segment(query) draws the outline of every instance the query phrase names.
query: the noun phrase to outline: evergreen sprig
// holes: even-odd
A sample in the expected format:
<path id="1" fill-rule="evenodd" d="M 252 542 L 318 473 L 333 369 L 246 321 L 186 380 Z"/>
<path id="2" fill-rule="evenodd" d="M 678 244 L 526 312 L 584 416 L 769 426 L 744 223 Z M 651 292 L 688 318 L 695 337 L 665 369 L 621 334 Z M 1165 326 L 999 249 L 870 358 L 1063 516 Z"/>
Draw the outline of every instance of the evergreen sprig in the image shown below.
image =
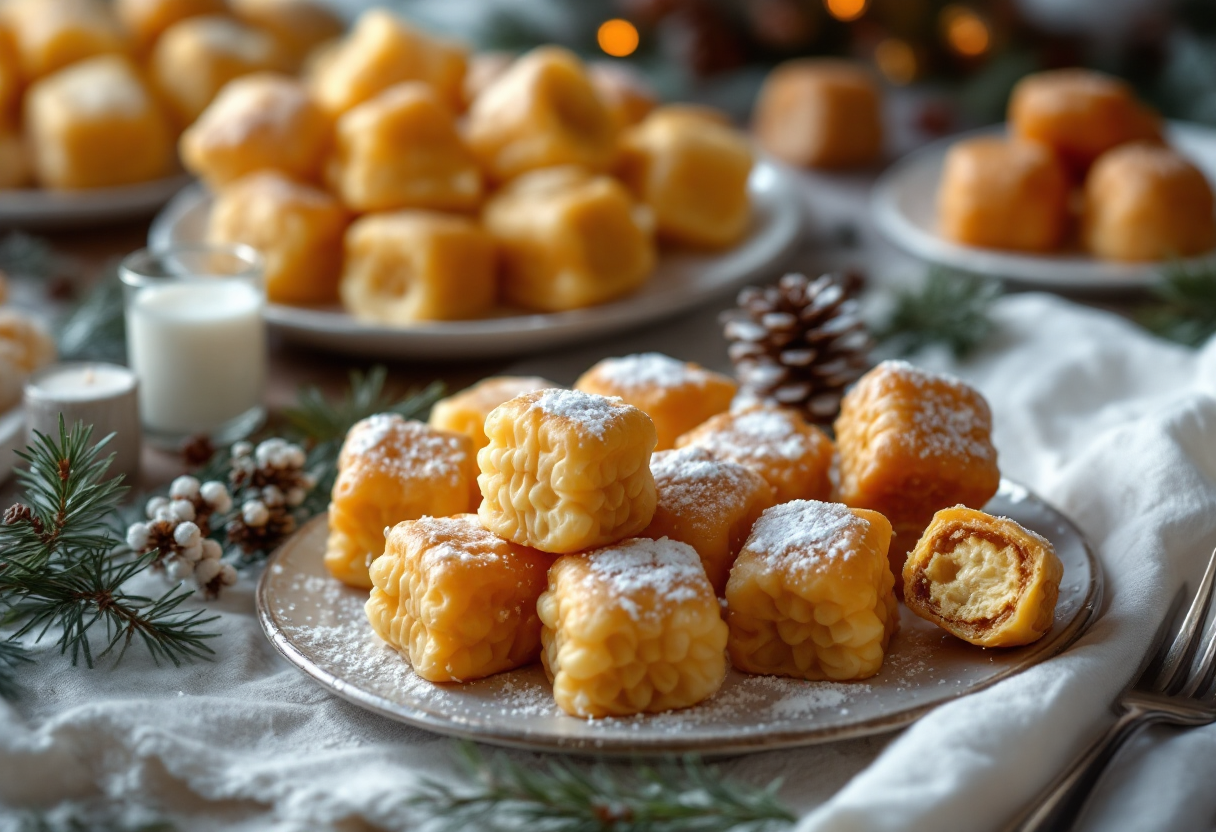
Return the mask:
<path id="1" fill-rule="evenodd" d="M 760 789 L 730 781 L 692 755 L 656 767 L 642 765 L 620 773 L 600 763 L 584 769 L 560 759 L 551 760 L 544 768 L 527 768 L 501 755 L 486 760 L 470 742 L 460 745 L 460 762 L 475 786 L 461 787 L 431 779 L 424 782 L 410 804 L 442 832 L 475 829 L 493 832 L 525 828 L 537 832 L 769 832 L 788 827 L 797 819 L 776 797 L 780 780 Z"/>
<path id="2" fill-rule="evenodd" d="M 929 272 L 923 285 L 917 289 L 903 291 L 898 294 L 894 308 L 875 334 L 886 346 L 903 355 L 912 354 L 932 345 L 942 345 L 950 349 L 956 358 L 965 358 L 982 345 L 995 329 L 991 316 L 991 307 L 1002 291 L 998 282 L 963 273 L 933 267 Z"/>
<path id="3" fill-rule="evenodd" d="M 20 666 L 32 662 L 23 647 L 17 642 L 0 640 L 0 698 L 11 699 L 17 695 L 17 678 Z"/>
<path id="4" fill-rule="evenodd" d="M 1216 332 L 1216 265 L 1204 264 L 1189 268 L 1181 264 L 1173 264 L 1165 270 L 1162 282 L 1153 289 L 1156 301 L 1140 309 L 1137 318 L 1143 326 L 1159 336 L 1189 346 L 1199 346 Z"/>
<path id="5" fill-rule="evenodd" d="M 58 330 L 57 343 L 60 357 L 65 360 L 102 360 L 125 364 L 127 359 L 123 288 L 115 267 L 109 267 L 98 282 L 61 324 Z"/>

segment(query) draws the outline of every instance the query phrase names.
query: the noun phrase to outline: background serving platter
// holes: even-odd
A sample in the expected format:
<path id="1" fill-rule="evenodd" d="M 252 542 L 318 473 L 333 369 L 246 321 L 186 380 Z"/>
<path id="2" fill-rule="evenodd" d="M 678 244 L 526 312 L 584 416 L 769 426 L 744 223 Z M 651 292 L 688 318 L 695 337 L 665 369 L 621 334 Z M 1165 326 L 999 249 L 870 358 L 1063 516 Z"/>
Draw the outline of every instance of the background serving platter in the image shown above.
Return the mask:
<path id="1" fill-rule="evenodd" d="M 582 310 L 548 314 L 522 314 L 478 320 L 422 323 L 402 329 L 359 322 L 337 307 L 320 309 L 271 304 L 265 314 L 270 324 L 292 341 L 350 355 L 384 358 L 457 359 L 520 355 L 586 341 L 679 314 L 755 279 L 771 276 L 797 244 L 802 225 L 802 200 L 791 178 L 770 162 L 758 162 L 748 183 L 753 205 L 753 223 L 747 239 L 729 250 L 714 253 L 662 250 L 655 273 L 639 291 L 616 301 Z M 179 193 L 156 219 L 149 233 L 149 244 L 153 247 L 203 240 L 212 198 L 200 184 Z"/>
<path id="2" fill-rule="evenodd" d="M 937 234 L 936 194 L 946 152 L 957 140 L 1004 133 L 1003 124 L 940 140 L 908 155 L 888 168 L 874 185 L 871 202 L 872 215 L 877 228 L 890 242 L 921 260 L 965 271 L 1049 290 L 1078 291 L 1117 291 L 1149 288 L 1160 281 L 1163 263 L 1122 263 L 1100 260 L 1079 251 L 1045 255 L 1032 255 L 966 246 L 948 241 Z M 1169 143 L 1201 169 L 1216 189 L 1216 129 L 1180 122 L 1169 122 L 1166 132 Z M 1206 255 L 1181 261 L 1184 266 L 1216 262 L 1216 251 Z"/>
<path id="3" fill-rule="evenodd" d="M 193 179 L 185 173 L 151 181 L 121 186 L 73 191 L 59 191 L 47 189 L 28 189 L 0 190 L 0 226 L 46 229 L 80 228 L 104 225 L 151 216 Z"/>
<path id="4" fill-rule="evenodd" d="M 1010 517 L 1052 540 L 1065 568 L 1053 629 L 1035 644 L 1011 650 L 985 650 L 963 643 L 901 608 L 901 625 L 879 674 L 863 682 L 840 684 L 743 675 L 731 669 L 721 690 L 711 700 L 689 709 L 657 715 L 587 721 L 565 716 L 554 703 L 542 669 L 538 665 L 459 685 L 436 685 L 419 678 L 397 653 L 373 636 L 362 608 L 368 592 L 347 588 L 329 576 L 322 564 L 327 531 L 325 516 L 315 518 L 273 555 L 257 587 L 258 618 L 272 644 L 291 662 L 334 693 L 378 714 L 436 732 L 505 746 L 584 753 L 630 755 L 663 754 L 691 751 L 714 755 L 752 752 L 819 743 L 888 731 L 904 726 L 939 704 L 983 688 L 1061 652 L 1086 629 L 1099 607 L 1102 588 L 1100 569 L 1081 532 L 1063 515 L 1021 486 L 1004 480 L 998 493 L 985 510 Z"/>

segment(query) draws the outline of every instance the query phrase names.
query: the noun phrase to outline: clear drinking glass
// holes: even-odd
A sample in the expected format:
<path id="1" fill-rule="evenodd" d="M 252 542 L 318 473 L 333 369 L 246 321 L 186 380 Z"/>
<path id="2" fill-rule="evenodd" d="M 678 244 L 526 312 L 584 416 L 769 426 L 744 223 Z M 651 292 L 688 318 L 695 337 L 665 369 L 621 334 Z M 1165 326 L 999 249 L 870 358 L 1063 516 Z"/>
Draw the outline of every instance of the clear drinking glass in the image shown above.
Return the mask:
<path id="1" fill-rule="evenodd" d="M 139 379 L 139 406 L 146 437 L 155 444 L 174 448 L 190 437 L 205 435 L 217 444 L 227 444 L 250 434 L 265 422 L 263 398 L 267 374 L 266 330 L 262 315 L 265 302 L 262 259 L 253 248 L 241 245 L 181 244 L 162 249 L 137 251 L 123 260 L 118 270 L 124 286 L 128 363 Z"/>

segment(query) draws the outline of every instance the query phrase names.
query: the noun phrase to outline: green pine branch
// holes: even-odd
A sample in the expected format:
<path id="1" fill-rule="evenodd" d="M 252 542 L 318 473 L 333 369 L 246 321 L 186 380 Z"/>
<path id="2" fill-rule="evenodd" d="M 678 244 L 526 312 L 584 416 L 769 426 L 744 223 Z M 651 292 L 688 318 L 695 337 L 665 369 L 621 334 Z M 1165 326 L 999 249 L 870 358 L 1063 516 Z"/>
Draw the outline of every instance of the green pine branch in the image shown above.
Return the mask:
<path id="1" fill-rule="evenodd" d="M 123 287 L 115 268 L 111 267 L 59 326 L 57 337 L 58 352 L 62 360 L 100 360 L 122 363 L 127 362 Z"/>
<path id="2" fill-rule="evenodd" d="M 527 768 L 500 755 L 485 760 L 470 742 L 460 745 L 461 764 L 475 786 L 458 786 L 427 779 L 409 803 L 442 832 L 475 829 L 493 832 L 526 828 L 539 832 L 735 832 L 769 832 L 788 827 L 797 819 L 776 797 L 780 780 L 760 789 L 730 781 L 692 755 L 657 767 L 639 766 L 622 773 L 599 763 L 586 770 L 558 758 L 541 768 Z"/>
<path id="3" fill-rule="evenodd" d="M 995 329 L 990 308 L 1003 291 L 997 281 L 935 267 L 930 270 L 922 286 L 916 289 L 901 291 L 891 312 L 877 329 L 875 335 L 888 348 L 905 356 L 934 345 L 946 346 L 959 360 L 969 356 L 985 342 Z"/>
<path id="4" fill-rule="evenodd" d="M 1139 309 L 1136 318 L 1143 326 L 1158 336 L 1189 346 L 1199 346 L 1216 333 L 1216 264 L 1203 264 L 1190 268 L 1180 264 L 1173 264 L 1165 269 L 1162 282 L 1152 290 L 1157 300 Z"/>
<path id="5" fill-rule="evenodd" d="M 16 698 L 18 676 L 21 665 L 33 662 L 19 642 L 11 641 L 0 641 L 0 698 L 11 699 Z"/>

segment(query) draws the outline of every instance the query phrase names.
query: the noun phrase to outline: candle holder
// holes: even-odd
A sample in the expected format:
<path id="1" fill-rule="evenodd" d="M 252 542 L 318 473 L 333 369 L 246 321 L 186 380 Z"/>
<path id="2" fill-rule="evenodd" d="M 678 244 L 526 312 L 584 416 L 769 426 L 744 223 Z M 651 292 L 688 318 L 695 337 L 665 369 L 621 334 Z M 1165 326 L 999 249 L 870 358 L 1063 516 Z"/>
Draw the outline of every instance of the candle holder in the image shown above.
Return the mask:
<path id="1" fill-rule="evenodd" d="M 139 378 L 139 407 L 147 440 L 162 447 L 178 447 L 191 437 L 205 436 L 218 445 L 231 443 L 257 430 L 266 421 L 263 397 L 267 373 L 266 334 L 262 314 L 265 303 L 262 260 L 254 249 L 241 245 L 192 244 L 136 251 L 120 263 L 119 274 L 124 286 L 128 363 Z"/>

